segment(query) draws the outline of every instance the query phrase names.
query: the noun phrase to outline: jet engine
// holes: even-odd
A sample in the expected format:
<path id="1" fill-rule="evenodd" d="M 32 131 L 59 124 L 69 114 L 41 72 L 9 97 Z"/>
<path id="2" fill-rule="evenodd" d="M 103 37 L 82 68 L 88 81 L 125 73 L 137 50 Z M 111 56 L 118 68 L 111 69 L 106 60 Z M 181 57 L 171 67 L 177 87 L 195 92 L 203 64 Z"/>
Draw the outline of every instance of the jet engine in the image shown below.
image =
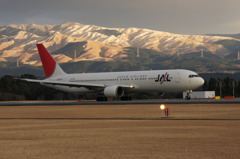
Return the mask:
<path id="1" fill-rule="evenodd" d="M 124 89 L 122 87 L 114 85 L 115 86 L 109 86 L 105 88 L 103 92 L 106 97 L 111 97 L 109 98 L 114 97 L 122 97 L 124 94 Z"/>

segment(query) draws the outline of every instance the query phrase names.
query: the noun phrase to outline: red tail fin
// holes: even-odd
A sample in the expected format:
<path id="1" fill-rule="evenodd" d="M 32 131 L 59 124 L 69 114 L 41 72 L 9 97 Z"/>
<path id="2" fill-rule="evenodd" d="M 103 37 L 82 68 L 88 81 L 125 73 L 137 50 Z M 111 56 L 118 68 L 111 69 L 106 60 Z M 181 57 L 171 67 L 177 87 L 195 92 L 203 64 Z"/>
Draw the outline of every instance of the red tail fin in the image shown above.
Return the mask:
<path id="1" fill-rule="evenodd" d="M 37 44 L 38 51 L 40 55 L 41 60 L 44 70 L 45 74 L 47 78 L 51 76 L 56 75 L 65 74 L 64 71 L 63 72 L 61 68 L 60 68 L 56 62 L 50 54 L 46 49 L 43 44 Z"/>

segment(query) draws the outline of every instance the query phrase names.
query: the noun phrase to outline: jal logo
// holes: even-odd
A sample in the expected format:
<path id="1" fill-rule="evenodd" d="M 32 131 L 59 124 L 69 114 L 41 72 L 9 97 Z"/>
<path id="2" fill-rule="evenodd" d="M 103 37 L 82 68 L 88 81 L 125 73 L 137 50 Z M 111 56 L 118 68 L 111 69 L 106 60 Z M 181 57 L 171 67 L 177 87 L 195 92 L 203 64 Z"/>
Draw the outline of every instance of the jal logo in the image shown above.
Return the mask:
<path id="1" fill-rule="evenodd" d="M 167 71 L 166 73 L 161 75 L 160 73 L 155 81 L 156 82 L 160 82 L 161 85 L 164 81 L 170 82 L 171 81 L 171 77 L 170 79 L 169 75 Z"/>

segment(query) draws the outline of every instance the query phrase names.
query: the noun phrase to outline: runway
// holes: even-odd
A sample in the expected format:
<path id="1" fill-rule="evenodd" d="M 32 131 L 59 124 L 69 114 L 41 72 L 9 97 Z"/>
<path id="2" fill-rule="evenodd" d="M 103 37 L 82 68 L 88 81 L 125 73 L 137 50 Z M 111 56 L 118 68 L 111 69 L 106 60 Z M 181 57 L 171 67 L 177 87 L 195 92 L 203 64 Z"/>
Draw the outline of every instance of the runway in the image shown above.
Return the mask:
<path id="1" fill-rule="evenodd" d="M 190 100 L 178 99 L 150 99 L 146 100 L 142 100 L 122 101 L 105 101 L 101 102 L 93 101 L 16 101 L 4 102 L 0 102 L 0 106 L 37 106 L 56 105 L 60 106 L 69 105 L 122 105 L 149 104 L 240 104 L 240 99 L 221 99 L 217 100 L 213 99 L 194 99 Z"/>
<path id="2" fill-rule="evenodd" d="M 184 104 L 185 101 L 181 100 L 183 104 L 170 104 L 169 100 L 167 106 L 170 110 L 170 115 L 168 118 L 164 117 L 159 107 L 160 100 L 150 101 L 131 101 L 142 104 L 126 104 L 126 102 L 105 102 L 98 104 L 93 104 L 100 102 L 88 101 L 79 102 L 73 101 L 55 101 L 47 102 L 43 101 L 35 102 L 20 102 L 23 105 L 12 106 L 18 102 L 9 102 L 1 103 L 0 112 L 0 140 L 2 148 L 0 152 L 2 158 L 35 158 L 40 159 L 44 158 L 48 159 L 55 158 L 63 159 L 68 158 L 88 159 L 101 158 L 149 158 L 154 159 L 163 158 L 176 159 L 174 158 L 186 159 L 219 158 L 217 159 L 235 158 L 239 158 L 239 154 L 240 138 L 239 134 L 240 128 L 240 104 L 229 103 L 225 104 L 211 104 L 207 103 L 203 104 Z M 147 102 L 154 102 L 157 104 L 143 104 Z M 5 103 L 13 104 L 9 106 L 4 106 Z"/>

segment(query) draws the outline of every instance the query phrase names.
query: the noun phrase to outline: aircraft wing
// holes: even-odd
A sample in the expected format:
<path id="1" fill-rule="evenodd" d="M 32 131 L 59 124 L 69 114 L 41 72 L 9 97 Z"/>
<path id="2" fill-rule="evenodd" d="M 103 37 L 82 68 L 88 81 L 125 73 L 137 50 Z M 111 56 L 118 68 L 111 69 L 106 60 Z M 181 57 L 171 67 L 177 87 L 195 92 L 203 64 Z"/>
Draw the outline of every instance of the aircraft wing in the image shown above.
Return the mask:
<path id="1" fill-rule="evenodd" d="M 20 79 L 23 80 L 30 82 L 35 82 L 43 84 L 61 85 L 62 86 L 77 87 L 78 87 L 95 88 L 93 87 L 97 88 L 104 88 L 108 86 L 111 86 L 109 85 L 101 84 L 93 83 L 77 82 L 69 82 L 59 81 L 43 80 L 27 79 Z M 134 88 L 134 86 L 130 85 L 117 85 L 124 88 Z"/>

